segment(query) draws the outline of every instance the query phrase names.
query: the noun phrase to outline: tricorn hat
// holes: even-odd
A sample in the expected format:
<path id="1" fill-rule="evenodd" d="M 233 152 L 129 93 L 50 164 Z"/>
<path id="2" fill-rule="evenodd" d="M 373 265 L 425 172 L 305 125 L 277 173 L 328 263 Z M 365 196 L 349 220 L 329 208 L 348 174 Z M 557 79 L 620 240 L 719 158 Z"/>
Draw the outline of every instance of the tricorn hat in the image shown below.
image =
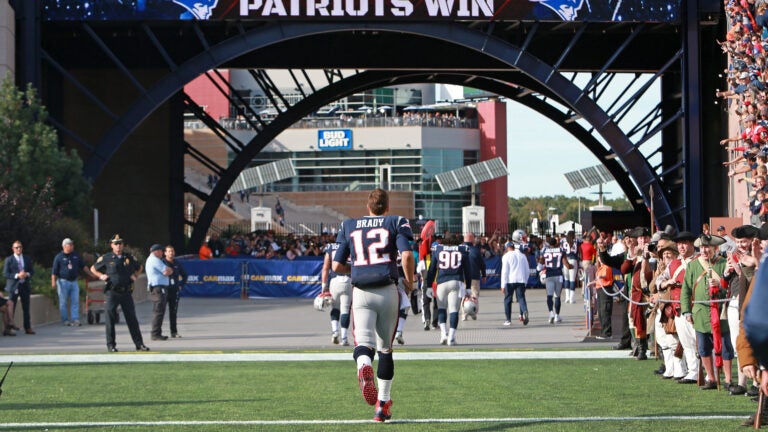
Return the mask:
<path id="1" fill-rule="evenodd" d="M 727 242 L 725 239 L 721 237 L 716 235 L 703 234 L 698 237 L 694 243 L 694 247 L 709 246 L 719 246 Z"/>

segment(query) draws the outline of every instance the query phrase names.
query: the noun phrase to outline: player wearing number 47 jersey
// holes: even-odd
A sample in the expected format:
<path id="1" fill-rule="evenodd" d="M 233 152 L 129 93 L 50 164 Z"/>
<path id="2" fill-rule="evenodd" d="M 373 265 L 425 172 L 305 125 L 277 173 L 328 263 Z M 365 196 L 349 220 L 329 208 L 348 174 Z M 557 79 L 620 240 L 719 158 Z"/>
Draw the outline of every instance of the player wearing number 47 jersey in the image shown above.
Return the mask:
<path id="1" fill-rule="evenodd" d="M 459 308 L 465 293 L 466 283 L 471 282 L 471 273 L 469 259 L 469 248 L 465 245 L 458 245 L 458 239 L 452 238 L 446 240 L 446 245 L 439 245 L 434 248 L 426 280 L 427 286 L 431 286 L 432 282 L 437 279 L 438 322 L 441 330 L 440 344 L 456 345 L 455 335 L 459 319 Z M 449 328 L 446 333 L 446 322 L 448 314 L 450 318 Z"/>
<path id="2" fill-rule="evenodd" d="M 402 283 L 406 294 L 411 294 L 414 271 L 414 260 L 409 241 L 413 240 L 412 230 L 407 219 L 397 216 L 385 216 L 389 209 L 389 196 L 384 190 L 376 189 L 369 194 L 367 207 L 370 216 L 344 221 L 338 240 L 339 247 L 334 257 L 332 268 L 335 273 L 350 273 L 353 288 L 352 303 L 353 330 L 355 345 L 353 356 L 357 364 L 358 380 L 363 397 L 369 405 L 376 405 L 374 420 L 382 422 L 391 418 L 391 404 L 390 392 L 394 373 L 394 364 L 392 354 L 392 344 L 397 323 L 400 302 L 396 282 L 399 276 L 396 265 L 397 251 L 401 254 L 403 277 Z M 377 372 L 378 390 L 374 382 L 372 362 L 376 350 L 379 357 Z M 348 257 L 352 262 L 347 264 Z"/>

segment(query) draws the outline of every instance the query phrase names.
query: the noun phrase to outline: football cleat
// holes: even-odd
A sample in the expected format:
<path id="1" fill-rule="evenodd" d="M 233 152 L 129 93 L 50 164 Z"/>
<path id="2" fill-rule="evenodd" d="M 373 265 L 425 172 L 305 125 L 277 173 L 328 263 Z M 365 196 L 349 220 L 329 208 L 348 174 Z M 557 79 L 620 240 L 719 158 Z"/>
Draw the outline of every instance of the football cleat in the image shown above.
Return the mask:
<path id="1" fill-rule="evenodd" d="M 332 339 L 331 337 L 332 344 L 337 345 L 339 344 L 339 336 L 338 332 L 333 332 L 332 335 Z"/>
<path id="2" fill-rule="evenodd" d="M 378 401 L 374 417 L 374 421 L 381 422 L 391 419 L 391 413 L 390 409 L 392 404 L 391 400 L 385 402 L 383 401 Z"/>
<path id="3" fill-rule="evenodd" d="M 448 341 L 448 339 L 447 335 L 443 334 L 441 334 L 440 339 L 440 344 L 442 345 L 446 345 Z"/>
<path id="4" fill-rule="evenodd" d="M 374 382 L 374 372 L 371 365 L 364 365 L 358 372 L 359 386 L 364 400 L 370 405 L 374 405 L 378 399 L 378 392 Z"/>
<path id="5" fill-rule="evenodd" d="M 529 318 L 528 313 L 527 311 L 523 313 L 523 324 L 526 325 L 529 323 Z"/>
<path id="6" fill-rule="evenodd" d="M 396 332 L 395 339 L 396 340 L 398 344 L 402 345 L 404 344 L 404 340 L 402 332 Z"/>
<path id="7" fill-rule="evenodd" d="M 341 341 L 341 345 L 344 346 L 348 346 L 350 345 L 348 340 L 347 338 L 343 338 Z"/>
<path id="8" fill-rule="evenodd" d="M 455 346 L 457 343 L 455 338 L 451 339 L 449 339 L 447 343 L 448 346 Z"/>

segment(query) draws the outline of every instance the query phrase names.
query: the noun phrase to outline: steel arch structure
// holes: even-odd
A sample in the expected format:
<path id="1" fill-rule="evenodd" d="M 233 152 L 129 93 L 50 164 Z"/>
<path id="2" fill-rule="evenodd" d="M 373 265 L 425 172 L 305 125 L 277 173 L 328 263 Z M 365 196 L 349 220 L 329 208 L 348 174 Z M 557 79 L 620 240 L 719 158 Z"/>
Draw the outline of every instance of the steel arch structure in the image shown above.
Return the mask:
<path id="1" fill-rule="evenodd" d="M 125 140 L 152 112 L 181 91 L 185 84 L 209 70 L 238 63 L 244 57 L 267 51 L 283 44 L 331 35 L 380 34 L 408 35 L 416 40 L 437 41 L 444 46 L 455 47 L 474 54 L 488 62 L 481 67 L 468 67 L 453 76 L 469 80 L 480 77 L 472 86 L 488 88 L 544 113 L 576 137 L 610 168 L 635 207 L 654 207 L 657 224 L 679 227 L 689 210 L 687 200 L 672 207 L 669 192 L 675 186 L 665 180 L 666 176 L 683 171 L 686 163 L 681 156 L 671 163 L 653 165 L 640 149 L 649 139 L 680 120 L 684 113 L 683 104 L 678 101 L 666 113 L 652 112 L 634 126 L 625 131 L 619 124 L 638 96 L 648 90 L 648 85 L 617 106 L 615 102 L 602 107 L 598 102 L 611 81 L 615 67 L 621 55 L 645 29 L 643 24 L 636 24 L 615 47 L 615 51 L 600 63 L 592 67 L 590 81 L 579 84 L 566 75 L 578 66 L 570 63 L 569 56 L 576 50 L 580 38 L 586 38 L 588 23 L 564 23 L 556 27 L 571 26 L 574 32 L 561 54 L 545 61 L 541 58 L 541 48 L 536 49 L 539 23 L 534 23 L 518 36 L 517 44 L 500 35 L 495 23 L 478 26 L 452 22 L 427 23 L 418 25 L 389 22 L 337 23 L 277 22 L 246 29 L 241 25 L 217 40 L 209 40 L 198 23 L 188 24 L 201 45 L 180 59 L 161 41 L 160 30 L 143 23 L 141 28 L 162 61 L 160 66 L 168 70 L 164 77 L 147 85 L 132 77 L 131 68 L 115 50 L 111 50 L 100 29 L 83 22 L 80 29 L 120 71 L 127 75 L 140 94 L 123 113 L 112 113 L 106 105 L 103 109 L 115 121 L 95 144 L 91 144 L 61 123 L 57 125 L 62 132 L 88 148 L 84 173 L 94 180 Z M 226 168 L 227 178 L 209 196 L 193 190 L 206 201 L 206 216 L 199 219 L 191 242 L 193 246 L 201 241 L 208 226 L 208 208 L 218 206 L 224 196 L 231 173 L 231 182 L 261 148 L 282 130 L 312 111 L 345 95 L 377 85 L 387 85 L 401 77 L 420 75 L 403 67 L 385 71 L 356 72 L 350 78 L 330 71 L 327 87 L 306 94 L 304 100 L 291 106 L 269 124 L 255 125 L 259 135 L 251 142 L 238 144 L 236 160 Z M 654 65 L 654 80 L 670 71 L 680 71 L 685 51 L 680 40 L 678 50 Z M 66 75 L 69 67 L 44 49 L 41 56 L 50 69 L 56 70 L 78 86 L 76 78 Z M 447 82 L 455 80 L 437 68 L 434 73 L 422 74 L 428 82 L 442 75 Z M 186 101 L 187 110 L 195 111 L 194 103 Z M 645 152 L 656 156 L 660 151 L 660 147 Z M 266 85 L 266 89 L 279 98 L 279 92 Z M 646 193 L 647 187 L 653 187 L 654 195 Z M 89 95 L 97 106 L 100 101 Z M 209 118 L 208 125 L 215 126 Z"/>
<path id="2" fill-rule="evenodd" d="M 265 127 L 249 142 L 224 171 L 220 173 L 221 179 L 206 198 L 206 203 L 197 220 L 190 243 L 199 244 L 204 239 L 219 204 L 241 171 L 246 168 L 252 159 L 284 129 L 333 100 L 367 89 L 388 85 L 426 82 L 430 80 L 435 82 L 460 84 L 468 78 L 467 73 L 428 73 L 385 71 L 366 71 L 344 79 L 310 95 L 287 111 L 280 114 L 275 120 Z M 623 175 L 625 171 L 614 158 L 606 159 L 609 152 L 583 127 L 575 122 L 565 122 L 569 117 L 568 113 L 561 112 L 530 93 L 528 88 L 514 87 L 491 78 L 478 78 L 472 82 L 477 87 L 509 98 L 540 113 L 555 122 L 562 123 L 568 132 L 583 143 L 591 153 L 601 160 L 606 160 L 605 164 L 627 195 L 631 202 L 637 203 L 641 197 L 628 178 Z"/>
<path id="3" fill-rule="evenodd" d="M 409 33 L 414 35 L 438 39 L 447 43 L 460 45 L 481 52 L 530 77 L 551 93 L 556 95 L 578 115 L 585 119 L 608 143 L 613 151 L 624 164 L 635 183 L 644 187 L 653 186 L 656 191 L 665 191 L 662 185 L 645 158 L 637 150 L 627 136 L 599 106 L 590 97 L 584 97 L 585 91 L 560 74 L 557 68 L 545 63 L 521 47 L 514 46 L 483 33 L 452 24 L 437 23 L 427 24 L 417 27 L 393 23 L 361 24 L 309 23 L 280 23 L 263 29 L 258 29 L 232 38 L 220 44 L 210 47 L 188 62 L 181 65 L 148 91 L 146 96 L 133 105 L 98 143 L 93 154 L 85 163 L 85 175 L 92 178 L 97 177 L 104 165 L 130 133 L 160 104 L 181 90 L 186 83 L 208 70 L 213 69 L 246 53 L 289 39 L 308 37 L 317 34 L 331 32 L 372 31 Z M 330 100 L 339 99 L 331 94 L 319 93 L 320 100 L 314 101 L 316 97 L 308 98 L 307 108 L 297 107 L 295 113 L 283 113 L 258 136 L 271 139 L 280 131 Z M 660 224 L 668 224 L 677 227 L 678 223 L 673 216 L 671 207 L 665 193 L 655 195 L 654 207 Z M 250 144 L 229 168 L 240 171 L 246 167 L 246 158 L 255 156 L 256 152 L 249 150 Z M 220 189 L 212 193 L 211 200 L 220 202 L 224 195 Z M 350 88 L 367 89 L 367 84 L 349 84 Z M 192 240 L 193 246 L 202 239 L 197 235 Z M 223 188 L 230 179 L 228 175 L 219 189 Z M 650 207 L 650 197 L 645 196 L 646 204 Z"/>

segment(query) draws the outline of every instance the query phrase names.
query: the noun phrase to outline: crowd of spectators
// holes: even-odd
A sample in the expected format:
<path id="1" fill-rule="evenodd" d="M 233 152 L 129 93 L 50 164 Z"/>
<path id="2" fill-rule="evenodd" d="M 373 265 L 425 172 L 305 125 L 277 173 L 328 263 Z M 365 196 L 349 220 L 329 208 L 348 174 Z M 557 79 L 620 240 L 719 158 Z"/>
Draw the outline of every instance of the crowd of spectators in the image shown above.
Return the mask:
<path id="1" fill-rule="evenodd" d="M 750 211 L 750 222 L 755 226 L 768 221 L 768 190 L 766 186 L 766 160 L 768 152 L 768 95 L 766 61 L 766 50 L 768 46 L 768 17 L 766 13 L 768 2 L 761 0 L 752 1 L 744 0 L 728 0 L 724 3 L 728 24 L 728 29 L 725 41 L 720 43 L 722 49 L 728 56 L 728 67 L 725 71 L 729 88 L 716 91 L 716 97 L 726 99 L 730 113 L 739 117 L 740 131 L 737 135 L 720 140 L 720 144 L 726 147 L 729 152 L 728 160 L 722 164 L 729 167 L 728 176 L 738 183 L 747 186 L 748 201 L 742 205 Z"/>

